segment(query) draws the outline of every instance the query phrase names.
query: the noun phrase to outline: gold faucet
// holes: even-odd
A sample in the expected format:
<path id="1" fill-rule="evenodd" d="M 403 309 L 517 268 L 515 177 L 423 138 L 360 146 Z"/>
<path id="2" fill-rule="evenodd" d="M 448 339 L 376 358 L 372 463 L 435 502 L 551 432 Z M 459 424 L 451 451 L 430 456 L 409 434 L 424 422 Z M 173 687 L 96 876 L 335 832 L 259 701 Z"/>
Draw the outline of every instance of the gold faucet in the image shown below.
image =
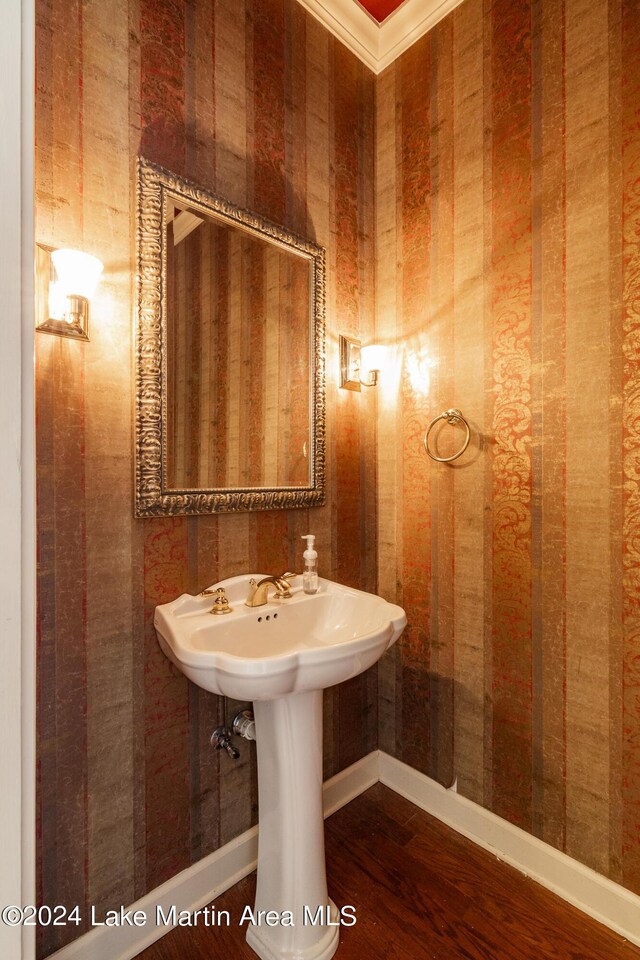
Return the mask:
<path id="1" fill-rule="evenodd" d="M 268 600 L 268 591 L 270 586 L 274 586 L 276 598 L 281 600 L 291 598 L 290 581 L 298 575 L 290 572 L 286 572 L 280 577 L 267 576 L 256 582 L 254 578 L 250 580 L 249 593 L 244 603 L 250 607 L 254 607 L 265 605 Z"/>

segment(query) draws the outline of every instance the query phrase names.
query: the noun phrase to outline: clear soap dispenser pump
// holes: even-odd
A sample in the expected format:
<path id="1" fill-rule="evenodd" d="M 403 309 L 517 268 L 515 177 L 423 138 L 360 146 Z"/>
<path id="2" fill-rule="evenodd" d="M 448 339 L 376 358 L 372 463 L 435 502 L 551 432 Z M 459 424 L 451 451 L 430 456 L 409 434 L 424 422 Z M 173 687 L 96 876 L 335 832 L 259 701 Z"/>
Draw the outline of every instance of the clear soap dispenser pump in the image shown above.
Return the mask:
<path id="1" fill-rule="evenodd" d="M 307 541 L 307 547 L 303 555 L 305 563 L 305 568 L 303 574 L 303 591 L 307 594 L 315 594 L 318 590 L 319 585 L 318 581 L 317 564 L 317 553 L 314 548 L 315 535 L 306 535 L 301 538 Z"/>

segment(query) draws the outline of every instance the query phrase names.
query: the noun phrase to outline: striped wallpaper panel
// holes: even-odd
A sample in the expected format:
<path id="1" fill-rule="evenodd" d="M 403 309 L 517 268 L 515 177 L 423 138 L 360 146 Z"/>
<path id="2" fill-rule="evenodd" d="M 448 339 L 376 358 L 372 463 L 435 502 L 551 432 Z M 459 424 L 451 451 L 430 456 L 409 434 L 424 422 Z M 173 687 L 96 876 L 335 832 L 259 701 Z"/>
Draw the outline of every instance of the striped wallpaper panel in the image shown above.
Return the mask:
<path id="1" fill-rule="evenodd" d="M 151 624 L 155 605 L 246 570 L 273 572 L 300 568 L 303 533 L 316 533 L 320 573 L 366 589 L 375 589 L 375 400 L 372 396 L 337 395 L 337 338 L 343 330 L 370 339 L 373 322 L 374 237 L 374 77 L 293 0 L 115 0 L 57 5 L 44 0 L 37 5 L 37 237 L 40 242 L 84 248 L 104 260 L 104 278 L 92 305 L 91 342 L 85 345 L 42 335 L 38 339 L 39 676 L 38 681 L 38 898 L 46 904 L 95 904 L 97 911 L 131 902 L 257 822 L 257 792 L 254 749 L 247 743 L 237 764 L 210 751 L 209 733 L 237 707 L 190 686 L 161 653 Z M 134 521 L 132 502 L 131 362 L 134 274 L 134 170 L 139 153 L 327 248 L 327 439 L 327 506 L 312 510 Z M 374 748 L 377 742 L 377 684 L 375 670 L 326 695 L 325 775 L 330 776 Z M 82 926 L 41 929 L 38 950 L 42 958 L 83 932 Z M 295 382 L 289 400 L 300 410 L 307 390 Z M 274 366 L 266 336 L 252 346 Z M 224 408 L 220 393 L 214 400 L 217 414 Z M 298 343 L 291 363 L 299 370 Z M 241 426 L 253 443 L 250 424 Z"/>

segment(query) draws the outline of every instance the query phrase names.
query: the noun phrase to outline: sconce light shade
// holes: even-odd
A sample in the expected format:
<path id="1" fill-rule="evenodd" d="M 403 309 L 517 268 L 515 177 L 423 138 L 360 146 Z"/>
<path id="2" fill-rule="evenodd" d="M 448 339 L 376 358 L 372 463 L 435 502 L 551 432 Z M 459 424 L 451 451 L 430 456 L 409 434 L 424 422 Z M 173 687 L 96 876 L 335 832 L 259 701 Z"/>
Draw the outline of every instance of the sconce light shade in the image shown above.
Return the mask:
<path id="1" fill-rule="evenodd" d="M 95 257 L 80 251 L 69 249 L 52 250 L 51 257 L 61 290 L 66 297 L 75 296 L 90 300 L 94 293 L 103 269 L 103 264 Z"/>
<path id="2" fill-rule="evenodd" d="M 379 372 L 384 368 L 386 353 L 386 349 L 383 345 L 371 344 L 361 348 L 361 377 L 363 372 L 369 372 L 369 380 L 360 380 L 365 385 L 372 386 L 377 384 Z"/>
<path id="3" fill-rule="evenodd" d="M 95 257 L 77 250 L 67 249 L 53 250 L 38 244 L 37 249 L 37 283 L 39 295 L 38 315 L 39 321 L 37 327 L 39 331 L 88 341 L 88 326 L 89 302 L 94 293 L 103 269 L 102 263 Z"/>

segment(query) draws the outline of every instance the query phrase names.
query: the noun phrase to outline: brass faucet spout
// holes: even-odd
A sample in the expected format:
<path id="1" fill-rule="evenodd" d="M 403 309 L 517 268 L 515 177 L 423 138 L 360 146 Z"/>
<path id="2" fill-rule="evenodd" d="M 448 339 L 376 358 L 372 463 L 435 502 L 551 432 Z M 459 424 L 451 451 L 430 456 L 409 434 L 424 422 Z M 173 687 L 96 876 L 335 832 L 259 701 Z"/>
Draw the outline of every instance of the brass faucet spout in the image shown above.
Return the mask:
<path id="1" fill-rule="evenodd" d="M 250 607 L 255 607 L 263 605 L 268 602 L 268 595 L 269 587 L 273 586 L 275 590 L 276 599 L 287 599 L 291 597 L 289 580 L 298 575 L 291 573 L 285 573 L 281 577 L 269 576 L 263 578 L 259 581 L 251 580 L 249 593 L 244 604 Z"/>

